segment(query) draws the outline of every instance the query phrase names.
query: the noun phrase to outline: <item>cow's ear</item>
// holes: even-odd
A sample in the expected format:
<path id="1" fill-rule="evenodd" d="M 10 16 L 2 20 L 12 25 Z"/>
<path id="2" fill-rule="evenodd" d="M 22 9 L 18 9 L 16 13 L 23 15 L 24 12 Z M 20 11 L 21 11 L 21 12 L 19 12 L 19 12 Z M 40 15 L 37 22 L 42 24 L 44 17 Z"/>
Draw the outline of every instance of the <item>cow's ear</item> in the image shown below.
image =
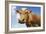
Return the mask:
<path id="1" fill-rule="evenodd" d="M 33 10 L 30 10 L 30 14 L 32 11 Z"/>
<path id="2" fill-rule="evenodd" d="M 16 10 L 17 13 L 19 13 L 19 10 Z"/>

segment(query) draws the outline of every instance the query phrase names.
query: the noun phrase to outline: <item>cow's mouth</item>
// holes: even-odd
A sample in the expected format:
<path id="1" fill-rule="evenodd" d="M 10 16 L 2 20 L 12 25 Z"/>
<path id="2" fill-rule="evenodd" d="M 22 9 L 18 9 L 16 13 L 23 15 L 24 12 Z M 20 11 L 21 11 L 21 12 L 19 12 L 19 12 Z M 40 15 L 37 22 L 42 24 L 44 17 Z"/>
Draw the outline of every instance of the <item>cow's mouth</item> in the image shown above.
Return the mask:
<path id="1" fill-rule="evenodd" d="M 21 24 L 24 24 L 26 22 L 19 20 L 20 25 Z"/>

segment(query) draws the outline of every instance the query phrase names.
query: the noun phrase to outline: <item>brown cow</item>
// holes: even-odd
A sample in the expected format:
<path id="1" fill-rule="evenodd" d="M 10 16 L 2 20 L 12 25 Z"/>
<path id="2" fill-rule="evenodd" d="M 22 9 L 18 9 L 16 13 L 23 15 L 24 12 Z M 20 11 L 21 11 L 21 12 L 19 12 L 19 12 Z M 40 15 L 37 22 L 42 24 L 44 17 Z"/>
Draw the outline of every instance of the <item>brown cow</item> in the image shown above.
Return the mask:
<path id="1" fill-rule="evenodd" d="M 28 10 L 23 10 L 25 11 L 21 10 L 16 10 L 19 12 L 20 16 L 19 23 L 23 24 L 24 22 L 28 28 L 29 27 L 34 26 L 32 27 L 36 26 L 34 27 L 39 26 L 40 26 L 40 16 L 38 16 L 32 13 L 32 11 Z"/>

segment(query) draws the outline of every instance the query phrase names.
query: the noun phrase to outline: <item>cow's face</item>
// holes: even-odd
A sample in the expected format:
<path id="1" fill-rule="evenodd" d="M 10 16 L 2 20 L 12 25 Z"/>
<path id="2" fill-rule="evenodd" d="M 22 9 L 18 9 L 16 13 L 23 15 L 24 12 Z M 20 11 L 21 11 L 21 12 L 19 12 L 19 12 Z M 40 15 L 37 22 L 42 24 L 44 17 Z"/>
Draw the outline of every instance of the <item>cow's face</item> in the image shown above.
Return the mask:
<path id="1" fill-rule="evenodd" d="M 20 22 L 21 24 L 26 22 L 28 15 L 27 17 L 28 11 L 26 10 L 17 10 L 16 12 L 20 14 L 19 24 Z"/>

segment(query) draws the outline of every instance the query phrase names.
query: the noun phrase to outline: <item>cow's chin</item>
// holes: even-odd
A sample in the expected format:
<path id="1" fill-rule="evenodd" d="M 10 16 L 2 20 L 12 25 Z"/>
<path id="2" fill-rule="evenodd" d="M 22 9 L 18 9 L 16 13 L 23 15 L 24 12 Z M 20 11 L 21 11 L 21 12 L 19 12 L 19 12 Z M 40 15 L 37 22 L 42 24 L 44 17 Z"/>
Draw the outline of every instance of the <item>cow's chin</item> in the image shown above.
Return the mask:
<path id="1" fill-rule="evenodd" d="M 17 23 L 23 24 L 26 22 L 19 20 L 19 22 Z"/>

